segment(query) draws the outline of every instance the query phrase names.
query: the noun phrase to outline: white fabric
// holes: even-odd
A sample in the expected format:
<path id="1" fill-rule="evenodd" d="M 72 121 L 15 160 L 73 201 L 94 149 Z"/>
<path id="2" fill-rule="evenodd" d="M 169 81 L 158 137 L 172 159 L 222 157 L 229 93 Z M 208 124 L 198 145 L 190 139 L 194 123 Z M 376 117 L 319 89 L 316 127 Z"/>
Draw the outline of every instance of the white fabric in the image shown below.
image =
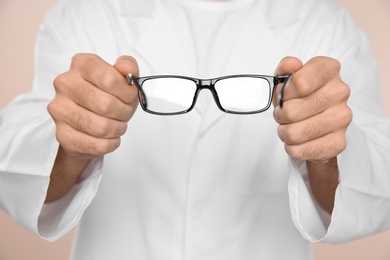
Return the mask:
<path id="1" fill-rule="evenodd" d="M 0 206 L 22 225 L 43 238 L 52 242 L 80 222 L 72 259 L 170 259 L 224 259 L 312 259 L 309 241 L 344 242 L 387 229 L 390 223 L 390 121 L 384 116 L 380 103 L 379 79 L 369 46 L 363 34 L 357 30 L 344 10 L 328 2 L 319 0 L 284 1 L 280 0 L 246 2 L 242 4 L 237 1 L 192 3 L 184 6 L 176 0 L 144 1 L 62 0 L 48 15 L 39 34 L 36 57 L 36 74 L 33 93 L 18 98 L 0 113 Z M 241 73 L 272 74 L 280 59 L 287 55 L 294 55 L 305 61 L 319 54 L 334 57 L 342 63 L 342 77 L 352 88 L 350 104 L 354 112 L 354 120 L 347 132 L 348 147 L 338 158 L 340 169 L 340 184 L 337 190 L 334 213 L 330 219 L 319 210 L 308 189 L 305 163 L 289 160 L 277 135 L 271 109 L 265 113 L 248 116 L 237 116 L 221 113 L 212 101 L 203 113 L 197 110 L 183 116 L 162 117 L 150 115 L 139 109 L 130 122 L 120 148 L 113 153 L 91 163 L 78 184 L 69 194 L 58 201 L 42 207 L 58 145 L 55 139 L 55 127 L 45 108 L 54 94 L 52 83 L 54 77 L 68 68 L 71 57 L 78 52 L 93 52 L 112 64 L 122 53 L 137 57 L 142 75 L 166 74 L 218 76 Z M 232 28 L 234 33 L 224 33 L 224 28 L 213 40 L 213 51 L 204 71 L 199 70 L 188 11 L 217 13 L 221 10 L 227 15 L 223 25 L 228 26 L 236 13 L 239 25 Z M 245 14 L 244 18 L 227 6 L 237 5 Z M 202 11 L 191 11 L 197 5 Z M 224 44 L 232 49 L 216 47 Z"/>

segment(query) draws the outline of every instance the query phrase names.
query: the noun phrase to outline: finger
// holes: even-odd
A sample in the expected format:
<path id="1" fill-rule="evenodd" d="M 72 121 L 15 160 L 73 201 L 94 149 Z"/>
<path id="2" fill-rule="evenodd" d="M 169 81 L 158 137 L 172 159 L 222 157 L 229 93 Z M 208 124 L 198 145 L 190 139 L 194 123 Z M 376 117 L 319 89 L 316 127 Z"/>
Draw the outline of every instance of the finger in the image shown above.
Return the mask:
<path id="1" fill-rule="evenodd" d="M 321 161 L 325 162 L 334 157 L 340 154 L 346 147 L 345 130 L 338 130 L 340 131 L 330 133 L 317 139 L 311 140 L 302 144 L 296 145 L 291 145 L 285 144 L 285 149 L 289 156 L 293 159 L 301 161 Z"/>
<path id="2" fill-rule="evenodd" d="M 352 119 L 352 112 L 350 108 L 345 104 L 337 106 L 323 112 L 317 115 L 296 123 L 281 125 L 278 126 L 278 134 L 280 138 L 285 144 L 290 145 L 296 145 L 304 143 L 318 138 L 326 135 L 333 132 L 336 132 L 341 129 L 346 129 Z"/>
<path id="3" fill-rule="evenodd" d="M 302 98 L 298 98 L 292 99 L 285 101 L 283 105 L 283 109 L 279 107 L 280 106 L 275 107 L 273 114 L 276 122 L 280 124 L 288 124 L 298 122 L 314 116 L 320 113 L 333 106 L 337 106 L 342 103 L 346 104 L 346 102 L 350 94 L 350 87 L 340 80 L 333 80 L 325 86 L 308 96 Z"/>
<path id="4" fill-rule="evenodd" d="M 139 75 L 139 70 L 137 62 L 132 56 L 122 55 L 124 56 L 120 56 L 115 63 L 114 66 L 118 72 L 119 72 L 124 76 L 125 76 L 130 73 L 135 76 L 138 77 Z"/>
<path id="5" fill-rule="evenodd" d="M 316 91 L 325 85 L 335 77 L 339 77 L 340 67 L 340 63 L 336 60 L 331 58 L 325 57 L 316 57 L 307 62 L 303 67 L 294 73 L 294 76 L 288 89 L 284 94 L 284 100 L 286 101 L 295 98 L 299 98 L 308 96 Z"/>
<path id="6" fill-rule="evenodd" d="M 279 63 L 275 71 L 275 75 L 278 76 L 287 75 L 293 73 L 297 71 L 303 67 L 303 63 L 298 58 L 292 57 L 284 57 Z"/>
<path id="7" fill-rule="evenodd" d="M 136 87 L 129 86 L 124 76 L 113 66 L 109 64 L 96 55 L 90 54 L 76 54 L 72 59 L 71 70 L 78 71 L 85 80 L 89 82 L 103 91 L 112 95 L 118 98 L 123 102 L 127 104 L 133 103 L 137 96 L 137 91 Z M 130 73 L 138 73 L 138 69 L 135 64 L 131 65 L 129 64 L 128 68 Z"/>
<path id="8" fill-rule="evenodd" d="M 67 96 L 78 105 L 101 116 L 121 121 L 127 122 L 131 118 L 135 111 L 138 100 L 137 97 L 133 102 L 136 104 L 127 104 L 122 102 L 121 100 L 114 96 L 101 90 L 90 83 L 79 78 L 78 74 L 65 73 L 58 76 L 54 81 L 54 86 L 58 94 Z"/>
<path id="9" fill-rule="evenodd" d="M 89 159 L 98 158 L 108 153 L 115 151 L 120 145 L 120 138 L 114 138 L 110 139 L 98 138 L 91 136 L 76 130 L 70 126 L 60 122 L 57 126 L 56 138 L 63 149 L 69 154 L 74 156 L 83 157 L 79 159 Z"/>
<path id="10" fill-rule="evenodd" d="M 94 113 L 79 106 L 79 105 L 68 99 L 61 98 L 57 98 L 51 102 L 48 108 L 49 112 L 55 120 L 57 122 L 65 123 L 75 129 L 86 134 L 99 138 L 116 138 L 122 136 L 126 132 L 127 128 L 127 121 L 120 121 L 100 116 Z"/>

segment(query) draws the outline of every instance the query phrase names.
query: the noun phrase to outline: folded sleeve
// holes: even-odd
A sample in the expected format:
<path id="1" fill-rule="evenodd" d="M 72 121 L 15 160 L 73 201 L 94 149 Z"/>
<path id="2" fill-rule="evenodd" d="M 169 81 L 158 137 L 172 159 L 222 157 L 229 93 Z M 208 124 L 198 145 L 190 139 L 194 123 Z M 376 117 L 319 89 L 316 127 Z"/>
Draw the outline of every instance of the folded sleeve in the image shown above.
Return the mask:
<path id="1" fill-rule="evenodd" d="M 75 46 L 80 46 L 83 50 L 87 50 L 88 42 L 84 41 L 78 45 L 74 40 L 73 34 L 81 34 L 79 27 L 75 25 L 73 7 L 69 7 L 66 1 L 60 1 L 48 14 L 40 29 L 36 46 L 35 69 L 36 73 L 33 84 L 33 89 L 30 93 L 19 96 L 8 105 L 0 111 L 0 207 L 22 226 L 46 240 L 53 241 L 71 229 L 78 221 L 96 193 L 101 176 L 103 158 L 92 161 L 85 170 L 79 182 L 65 197 L 49 204 L 44 204 L 50 179 L 50 174 L 55 160 L 59 145 L 56 140 L 55 133 L 55 125 L 47 111 L 47 105 L 54 96 L 53 83 L 54 78 L 61 73 L 68 70 L 71 58 L 78 50 Z M 75 5 L 78 1 L 69 1 L 70 5 Z"/>
<path id="2" fill-rule="evenodd" d="M 312 242 L 339 243 L 345 242 L 363 237 L 386 230 L 390 227 L 390 119 L 385 115 L 382 107 L 379 77 L 375 60 L 369 44 L 365 36 L 352 22 L 346 13 L 338 11 L 338 17 L 332 30 L 332 50 L 322 52 L 338 59 L 342 64 L 341 77 L 351 87 L 351 95 L 348 103 L 353 112 L 353 121 L 346 132 L 347 148 L 338 156 L 339 176 L 339 184 L 336 191 L 334 208 L 331 216 L 324 212 L 317 204 L 311 193 L 305 162 L 291 161 L 291 174 L 289 183 L 290 203 L 293 221 L 304 237 Z"/>
<path id="3" fill-rule="evenodd" d="M 347 131 L 347 149 L 338 157 L 339 173 L 339 185 L 336 192 L 334 209 L 331 216 L 319 207 L 311 193 L 305 163 L 291 160 L 292 172 L 289 184 L 290 200 L 293 219 L 297 227 L 305 238 L 313 242 L 320 242 L 336 244 L 346 242 L 387 230 L 390 226 L 390 169 L 389 162 L 390 148 L 389 138 L 382 138 L 382 144 L 378 144 L 380 137 L 377 142 L 369 141 L 367 135 L 353 123 Z M 390 123 L 388 130 L 390 132 Z"/>
<path id="4" fill-rule="evenodd" d="M 103 159 L 96 159 L 91 162 L 83 173 L 78 183 L 62 198 L 54 202 L 44 204 L 38 217 L 37 228 L 37 232 L 39 236 L 49 241 L 53 241 L 70 231 L 79 221 L 83 213 L 89 205 L 97 192 L 98 186 L 102 176 L 101 169 Z"/>

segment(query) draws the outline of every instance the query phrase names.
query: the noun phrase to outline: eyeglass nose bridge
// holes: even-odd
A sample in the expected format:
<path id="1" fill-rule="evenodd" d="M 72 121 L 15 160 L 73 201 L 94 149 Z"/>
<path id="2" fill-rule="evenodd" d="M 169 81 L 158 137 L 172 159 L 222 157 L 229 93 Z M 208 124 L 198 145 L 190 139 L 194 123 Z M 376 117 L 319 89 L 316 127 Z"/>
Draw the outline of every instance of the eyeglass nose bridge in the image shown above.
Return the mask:
<path id="1" fill-rule="evenodd" d="M 214 88 L 215 81 L 211 79 L 199 79 L 197 83 L 198 87 L 199 90 L 206 89 L 208 89 L 212 91 Z"/>
<path id="2" fill-rule="evenodd" d="M 197 79 L 197 88 L 195 96 L 195 98 L 193 106 L 195 106 L 196 101 L 200 93 L 200 91 L 205 89 L 210 91 L 217 106 L 220 110 L 225 111 L 222 106 L 220 102 L 218 94 L 215 88 L 215 83 L 219 80 L 215 79 Z"/>

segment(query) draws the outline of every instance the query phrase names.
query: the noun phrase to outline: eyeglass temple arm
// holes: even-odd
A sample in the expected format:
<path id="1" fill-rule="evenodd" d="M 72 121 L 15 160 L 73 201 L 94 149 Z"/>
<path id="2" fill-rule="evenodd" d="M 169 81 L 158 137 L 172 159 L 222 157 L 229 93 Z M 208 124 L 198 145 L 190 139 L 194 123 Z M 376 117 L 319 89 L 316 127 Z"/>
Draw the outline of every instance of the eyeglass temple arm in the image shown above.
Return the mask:
<path id="1" fill-rule="evenodd" d="M 138 94 L 139 100 L 141 104 L 141 105 L 145 110 L 147 106 L 147 100 L 143 91 L 140 87 L 137 81 L 139 78 L 134 77 L 131 73 L 128 73 L 126 76 L 127 83 L 130 85 L 134 85 L 136 86 L 138 90 Z"/>
<path id="2" fill-rule="evenodd" d="M 139 85 L 138 79 L 140 78 L 135 77 L 130 73 L 129 72 L 126 76 L 126 80 L 129 85 L 135 85 L 139 91 L 143 92 Z"/>
<path id="3" fill-rule="evenodd" d="M 281 109 L 282 107 L 283 109 L 284 97 L 284 93 L 288 87 L 292 79 L 293 75 L 291 72 L 291 74 L 284 76 L 275 77 L 274 84 L 275 86 L 280 83 L 284 83 L 281 90 L 278 95 L 278 103 Z"/>

